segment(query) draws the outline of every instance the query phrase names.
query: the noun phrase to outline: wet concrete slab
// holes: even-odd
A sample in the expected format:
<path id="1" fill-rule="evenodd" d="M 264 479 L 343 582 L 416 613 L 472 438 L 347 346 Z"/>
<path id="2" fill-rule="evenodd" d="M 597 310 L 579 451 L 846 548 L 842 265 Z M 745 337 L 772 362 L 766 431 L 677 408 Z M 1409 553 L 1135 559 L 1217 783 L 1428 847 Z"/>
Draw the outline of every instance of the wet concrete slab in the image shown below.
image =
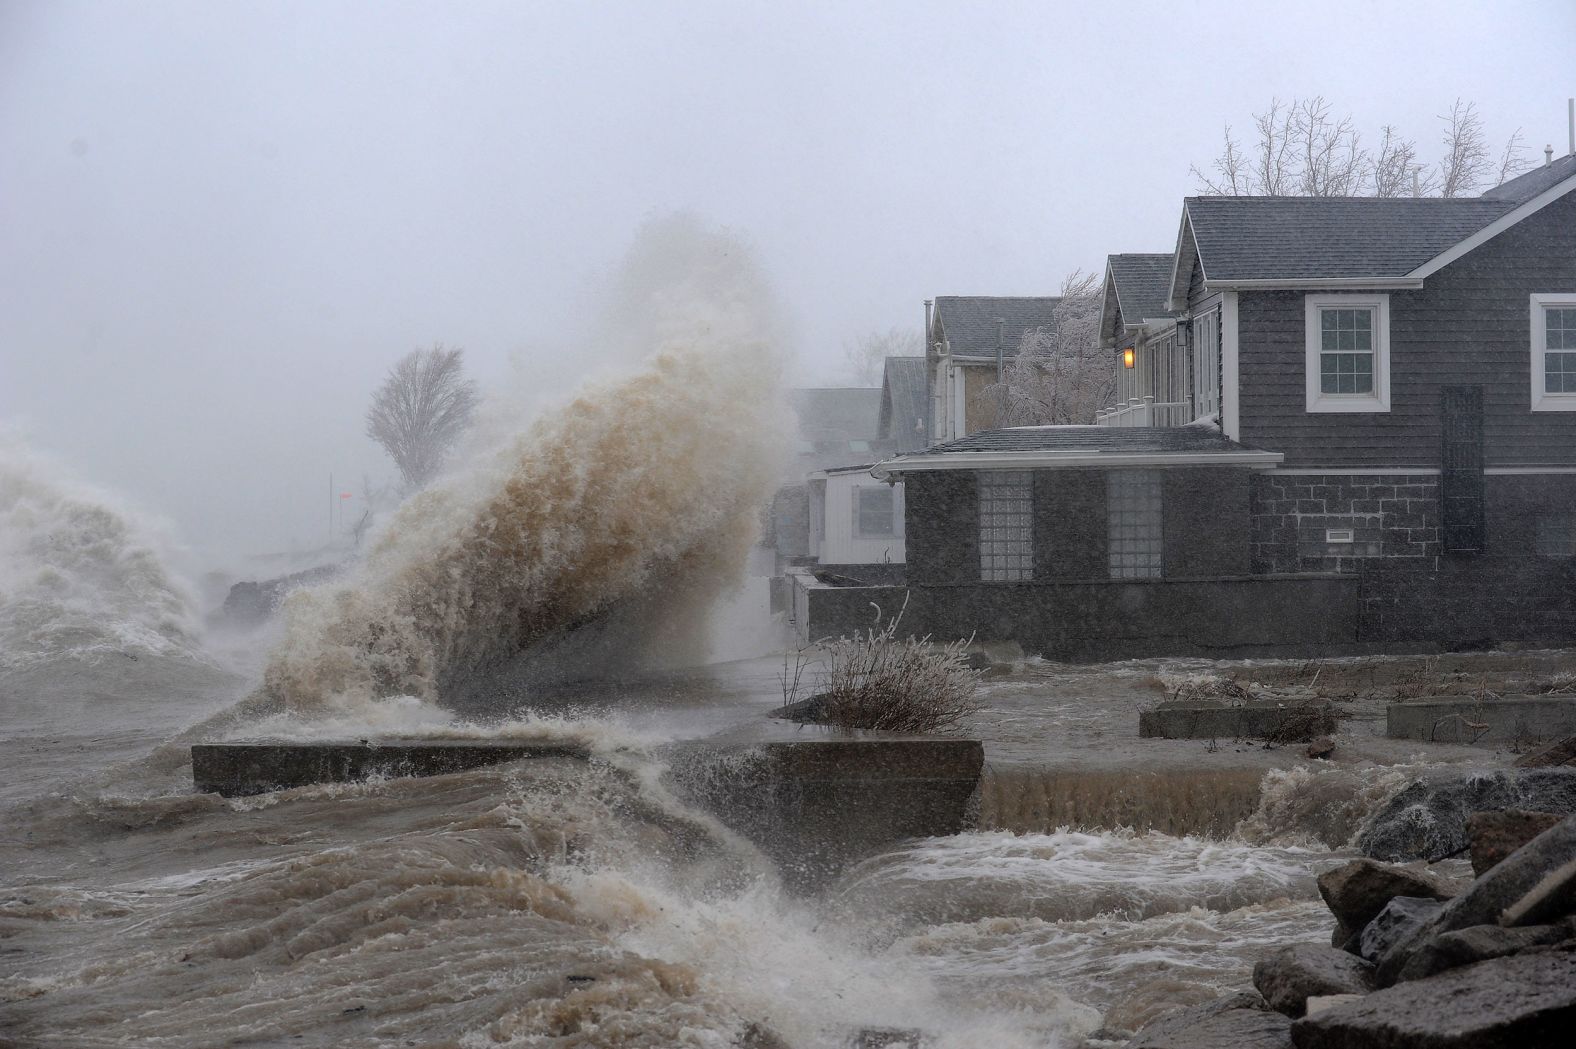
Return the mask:
<path id="1" fill-rule="evenodd" d="M 683 793 L 753 842 L 777 863 L 789 887 L 810 890 L 826 882 L 856 861 L 914 838 L 948 836 L 975 826 L 985 751 L 979 740 L 932 737 L 844 737 L 827 733 L 786 740 L 738 738 L 774 734 L 766 731 L 680 745 L 673 751 L 669 775 Z"/>
<path id="2" fill-rule="evenodd" d="M 802 731 L 791 737 L 768 725 L 706 739 L 683 741 L 662 748 L 670 782 L 683 795 L 756 844 L 779 864 L 789 885 L 813 888 L 858 859 L 912 838 L 955 834 L 974 825 L 984 758 L 983 743 L 973 739 Z M 193 746 L 193 783 L 199 791 L 239 797 L 312 784 L 353 782 L 374 777 L 434 776 L 526 759 L 592 757 L 575 746 L 504 740 L 387 740 L 343 742 L 235 742 Z"/>
<path id="3" fill-rule="evenodd" d="M 1435 697 L 1389 704 L 1386 714 L 1386 734 L 1391 738 L 1465 744 L 1496 748 L 1514 744 L 1529 745 L 1576 734 L 1576 695 L 1482 697 L 1468 696 Z"/>
<path id="4" fill-rule="evenodd" d="M 1305 704 L 1252 703 L 1239 705 L 1227 705 L 1216 703 L 1169 703 L 1139 713 L 1139 734 L 1141 738 L 1188 739 L 1303 739 L 1336 731 L 1335 714 L 1326 702 Z"/>
<path id="5" fill-rule="evenodd" d="M 376 777 L 388 778 L 443 775 L 528 758 L 589 756 L 583 747 L 504 740 L 391 740 L 371 741 L 237 742 L 193 745 L 192 750 L 193 777 L 196 790 L 230 797 L 251 795 L 316 784 L 357 782 Z"/>

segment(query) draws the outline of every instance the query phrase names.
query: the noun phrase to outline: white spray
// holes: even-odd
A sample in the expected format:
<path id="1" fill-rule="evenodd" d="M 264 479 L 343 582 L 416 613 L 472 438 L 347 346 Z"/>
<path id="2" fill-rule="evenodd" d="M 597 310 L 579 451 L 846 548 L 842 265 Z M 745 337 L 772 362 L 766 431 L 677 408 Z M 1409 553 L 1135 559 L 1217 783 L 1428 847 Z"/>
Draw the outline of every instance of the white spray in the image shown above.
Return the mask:
<path id="1" fill-rule="evenodd" d="M 157 525 L 120 504 L 112 495 L 67 479 L 64 469 L 28 448 L 14 435 L 0 435 L 0 669 L 13 669 L 64 658 L 91 661 L 114 655 L 194 655 L 198 646 L 194 596 L 165 565 L 166 542 Z"/>
<path id="2" fill-rule="evenodd" d="M 652 348 L 636 372 L 593 384 L 566 404 L 533 420 L 471 466 L 409 500 L 391 520 L 359 572 L 346 584 L 299 592 L 287 600 L 285 637 L 266 668 L 264 691 L 292 711 L 354 706 L 398 695 L 433 701 L 526 653 L 582 631 L 599 639 L 598 662 L 650 663 L 655 654 L 681 658 L 702 635 L 706 605 L 739 577 L 775 478 L 787 427 L 779 392 L 774 313 L 745 245 L 681 216 L 652 224 L 639 237 L 615 289 L 607 354 L 617 358 L 635 341 Z M 488 428 L 499 429 L 499 408 L 487 412 Z"/>

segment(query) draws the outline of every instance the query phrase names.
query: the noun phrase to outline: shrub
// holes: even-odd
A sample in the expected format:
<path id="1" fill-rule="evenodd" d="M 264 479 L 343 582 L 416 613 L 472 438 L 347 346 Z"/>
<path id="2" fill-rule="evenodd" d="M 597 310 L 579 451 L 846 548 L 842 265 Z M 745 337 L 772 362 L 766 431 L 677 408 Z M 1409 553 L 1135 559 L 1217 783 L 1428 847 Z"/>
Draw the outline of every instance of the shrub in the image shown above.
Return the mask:
<path id="1" fill-rule="evenodd" d="M 977 676 L 964 660 L 965 641 L 933 646 L 929 638 L 897 637 L 900 614 L 882 626 L 878 623 L 867 631 L 855 631 L 852 636 L 824 643 L 826 654 L 822 672 L 817 675 L 820 688 L 815 697 L 814 721 L 850 730 L 863 729 L 918 733 L 951 730 L 979 707 L 975 699 Z M 790 688 L 797 692 L 799 674 L 795 674 Z"/>

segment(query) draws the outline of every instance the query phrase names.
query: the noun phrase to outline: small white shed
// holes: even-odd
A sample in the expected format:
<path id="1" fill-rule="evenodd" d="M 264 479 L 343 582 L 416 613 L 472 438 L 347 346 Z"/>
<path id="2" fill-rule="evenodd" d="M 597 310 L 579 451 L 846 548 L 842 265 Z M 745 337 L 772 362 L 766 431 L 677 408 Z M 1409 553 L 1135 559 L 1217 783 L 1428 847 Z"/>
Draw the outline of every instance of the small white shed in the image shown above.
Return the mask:
<path id="1" fill-rule="evenodd" d="M 810 511 L 810 553 L 821 565 L 862 565 L 905 562 L 903 484 L 876 480 L 870 473 L 871 465 L 825 469 L 809 475 Z"/>

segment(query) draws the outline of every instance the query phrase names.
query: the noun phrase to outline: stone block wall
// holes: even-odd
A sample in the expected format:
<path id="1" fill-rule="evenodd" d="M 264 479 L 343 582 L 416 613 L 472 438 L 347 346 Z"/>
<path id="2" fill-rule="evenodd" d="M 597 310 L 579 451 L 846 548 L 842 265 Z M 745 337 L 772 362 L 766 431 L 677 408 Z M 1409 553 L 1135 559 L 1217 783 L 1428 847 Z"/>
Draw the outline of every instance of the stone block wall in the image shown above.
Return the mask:
<path id="1" fill-rule="evenodd" d="M 1256 573 L 1355 572 L 1371 560 L 1403 560 L 1417 570 L 1437 569 L 1441 553 L 1439 476 L 1420 474 L 1285 474 L 1271 472 L 1254 476 L 1251 504 L 1253 528 L 1253 569 Z M 1351 543 L 1330 543 L 1326 534 L 1331 529 L 1345 529 L 1353 532 Z"/>

